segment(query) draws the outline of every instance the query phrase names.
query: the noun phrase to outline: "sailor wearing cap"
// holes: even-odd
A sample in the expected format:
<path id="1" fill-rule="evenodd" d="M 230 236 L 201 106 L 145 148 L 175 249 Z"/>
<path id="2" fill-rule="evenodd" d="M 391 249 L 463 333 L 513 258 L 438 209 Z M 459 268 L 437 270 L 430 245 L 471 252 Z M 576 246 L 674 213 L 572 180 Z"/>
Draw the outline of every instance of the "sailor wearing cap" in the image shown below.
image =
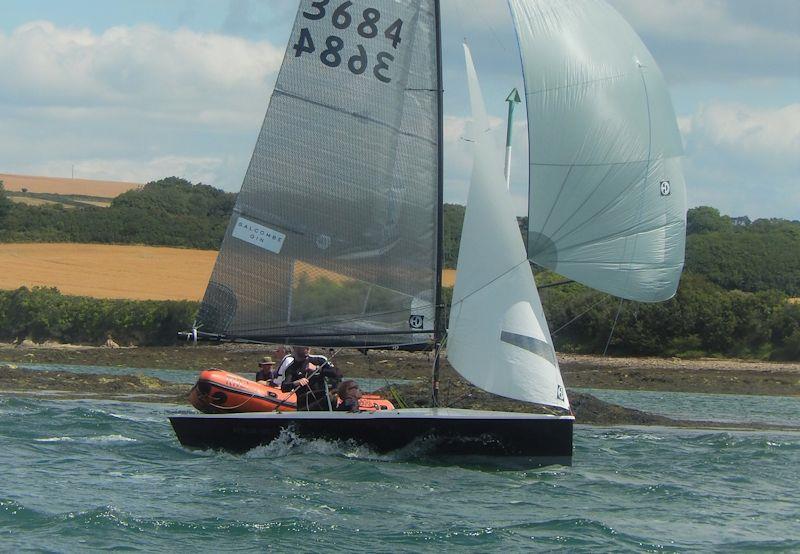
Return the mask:
<path id="1" fill-rule="evenodd" d="M 259 363 L 259 369 L 256 375 L 256 381 L 261 384 L 268 384 L 272 374 L 275 364 L 274 360 L 269 356 L 265 356 Z"/>

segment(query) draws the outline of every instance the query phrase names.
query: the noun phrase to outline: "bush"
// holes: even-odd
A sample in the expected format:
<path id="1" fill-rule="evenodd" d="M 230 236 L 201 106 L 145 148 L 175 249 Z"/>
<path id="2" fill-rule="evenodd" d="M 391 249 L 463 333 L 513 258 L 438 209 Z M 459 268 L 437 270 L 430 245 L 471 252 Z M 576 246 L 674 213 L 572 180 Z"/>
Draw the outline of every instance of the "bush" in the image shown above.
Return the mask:
<path id="1" fill-rule="evenodd" d="M 153 301 L 107 300 L 63 295 L 55 288 L 37 288 L 29 289 L 23 287 L 13 291 L 0 291 L 0 339 L 8 341 L 30 339 L 38 342 L 49 340 L 64 342 L 101 344 L 110 336 L 120 343 L 145 346 L 175 344 L 177 332 L 190 328 L 197 309 L 197 303 L 185 301 Z"/>

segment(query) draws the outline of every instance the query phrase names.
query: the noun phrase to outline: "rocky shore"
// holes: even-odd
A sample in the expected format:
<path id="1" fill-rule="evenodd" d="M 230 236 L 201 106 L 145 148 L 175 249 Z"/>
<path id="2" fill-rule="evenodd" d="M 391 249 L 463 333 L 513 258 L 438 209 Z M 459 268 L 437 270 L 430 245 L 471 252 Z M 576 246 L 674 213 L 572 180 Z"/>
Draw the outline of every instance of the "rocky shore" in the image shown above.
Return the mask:
<path id="1" fill-rule="evenodd" d="M 186 404 L 189 387 L 137 374 L 136 368 L 184 369 L 192 373 L 211 367 L 219 367 L 251 377 L 261 357 L 271 352 L 253 346 L 231 345 L 167 347 L 163 348 L 96 348 L 29 345 L 25 347 L 0 346 L 0 393 L 20 395 L 43 395 L 60 398 L 94 398 Z M 567 389 L 592 388 L 800 396 L 800 364 L 773 364 L 736 360 L 688 360 L 641 358 L 607 358 L 586 356 L 560 355 L 560 361 Z M 336 363 L 348 377 L 408 381 L 381 392 L 393 400 L 398 397 L 408 407 L 429 405 L 432 358 L 429 354 L 375 351 L 366 355 L 352 351 L 326 352 L 334 355 Z M 598 425 L 650 425 L 708 427 L 721 427 L 719 423 L 676 420 L 603 402 L 591 395 L 572 390 L 570 396 L 577 422 Z M 444 405 L 461 408 L 512 411 L 542 411 L 542 408 L 491 395 L 464 381 L 445 362 L 441 376 L 441 396 Z M 119 367 L 119 374 L 98 375 L 65 371 L 26 370 L 25 364 L 50 364 Z M 766 425 L 726 424 L 725 428 L 780 428 Z"/>
<path id="2" fill-rule="evenodd" d="M 628 358 L 558 354 L 566 388 L 586 388 L 793 396 L 800 396 L 800 363 L 772 363 L 759 361 L 722 359 Z M 0 345 L 0 363 L 9 362 L 21 366 L 27 364 L 63 364 L 119 367 L 121 372 L 129 372 L 126 368 L 149 368 L 182 369 L 193 372 L 215 367 L 245 374 L 254 374 L 261 356 L 273 354 L 266 348 L 248 345 L 214 345 L 132 348 L 83 347 L 51 344 L 39 345 L 30 344 L 23 347 L 12 345 Z M 334 353 L 335 362 L 347 376 L 396 379 L 430 379 L 433 360 L 431 354 L 384 351 L 370 351 L 367 356 L 349 349 Z M 442 381 L 454 377 L 454 373 L 444 361 Z M 328 355 L 332 352 L 320 351 Z"/>

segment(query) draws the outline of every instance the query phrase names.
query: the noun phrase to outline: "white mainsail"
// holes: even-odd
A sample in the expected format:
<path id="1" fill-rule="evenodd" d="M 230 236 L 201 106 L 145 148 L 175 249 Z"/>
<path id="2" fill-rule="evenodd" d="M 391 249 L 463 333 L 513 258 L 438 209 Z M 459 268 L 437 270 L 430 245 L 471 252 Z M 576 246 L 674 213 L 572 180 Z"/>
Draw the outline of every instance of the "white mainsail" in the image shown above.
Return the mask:
<path id="1" fill-rule="evenodd" d="M 490 134 L 478 133 L 475 142 L 474 164 L 461 241 L 448 335 L 448 360 L 461 375 L 480 388 L 505 397 L 568 409 L 569 405 L 551 339 L 514 211 L 511 197 L 505 186 L 502 162 L 496 151 Z M 465 45 L 469 86 L 475 129 L 489 129 L 488 119 L 469 50 Z"/>
<path id="2" fill-rule="evenodd" d="M 675 295 L 684 261 L 686 194 L 680 159 L 682 146 L 670 97 L 663 77 L 652 56 L 630 25 L 604 0 L 509 0 L 521 51 L 525 82 L 530 154 L 529 256 L 534 262 L 591 287 L 631 300 L 651 302 L 666 300 Z"/>

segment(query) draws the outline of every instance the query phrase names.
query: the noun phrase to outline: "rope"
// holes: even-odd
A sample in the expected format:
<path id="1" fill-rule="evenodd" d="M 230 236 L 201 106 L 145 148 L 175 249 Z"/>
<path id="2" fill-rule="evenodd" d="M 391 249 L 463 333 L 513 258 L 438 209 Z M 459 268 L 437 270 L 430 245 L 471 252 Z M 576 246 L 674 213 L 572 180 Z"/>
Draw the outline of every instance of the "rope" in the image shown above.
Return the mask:
<path id="1" fill-rule="evenodd" d="M 234 410 L 239 408 L 243 406 L 248 402 L 253 399 L 256 393 L 252 393 L 249 398 L 248 398 L 240 404 L 236 406 L 231 407 L 221 406 L 209 401 L 209 405 L 215 408 L 222 410 Z"/>

